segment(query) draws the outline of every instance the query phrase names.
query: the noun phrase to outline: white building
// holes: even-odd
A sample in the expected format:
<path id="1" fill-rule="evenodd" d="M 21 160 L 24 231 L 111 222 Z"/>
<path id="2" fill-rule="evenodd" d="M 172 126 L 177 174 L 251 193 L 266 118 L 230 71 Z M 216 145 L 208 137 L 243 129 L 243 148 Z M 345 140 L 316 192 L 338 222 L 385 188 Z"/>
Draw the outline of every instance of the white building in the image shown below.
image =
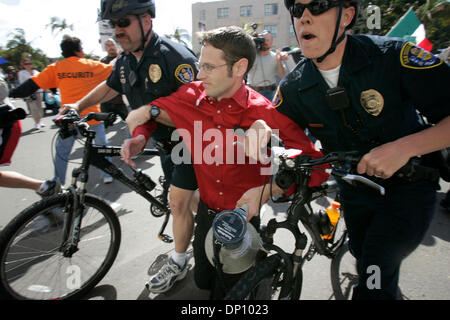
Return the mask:
<path id="1" fill-rule="evenodd" d="M 260 32 L 266 30 L 270 31 L 274 38 L 274 42 L 273 49 L 287 47 L 285 46 L 297 47 L 297 43 L 291 22 L 290 14 L 285 7 L 283 0 L 223 0 L 225 1 L 199 2 L 192 4 L 192 44 L 194 53 L 199 53 L 201 47 L 197 32 L 209 30 L 224 26 L 236 25 L 242 27 L 246 24 L 257 23 L 258 25 L 256 32 Z"/>

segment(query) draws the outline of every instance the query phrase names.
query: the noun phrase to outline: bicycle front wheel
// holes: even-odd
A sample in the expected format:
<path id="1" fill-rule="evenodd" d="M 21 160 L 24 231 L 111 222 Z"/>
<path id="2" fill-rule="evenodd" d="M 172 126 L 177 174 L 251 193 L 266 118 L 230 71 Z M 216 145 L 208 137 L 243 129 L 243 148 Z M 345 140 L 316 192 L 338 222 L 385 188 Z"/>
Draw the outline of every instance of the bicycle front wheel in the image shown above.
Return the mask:
<path id="1" fill-rule="evenodd" d="M 73 223 L 68 221 L 67 208 L 71 207 L 72 197 L 68 192 L 39 201 L 23 211 L 8 224 L 2 232 L 0 238 L 0 294 L 10 299 L 21 299 L 44 300 L 78 298 L 85 294 L 95 286 L 104 276 L 110 268 L 118 252 L 121 238 L 120 224 L 115 212 L 103 201 L 92 195 L 86 194 L 80 229 L 77 250 L 71 254 L 64 254 L 67 243 L 71 241 L 74 230 L 73 226 L 69 227 L 70 233 L 67 239 L 63 242 L 64 223 Z"/>
<path id="2" fill-rule="evenodd" d="M 269 300 L 273 299 L 278 289 L 277 284 L 281 274 L 279 268 L 281 265 L 281 258 L 277 255 L 271 255 L 257 264 L 245 273 L 234 286 L 230 289 L 225 298 L 227 300 Z"/>

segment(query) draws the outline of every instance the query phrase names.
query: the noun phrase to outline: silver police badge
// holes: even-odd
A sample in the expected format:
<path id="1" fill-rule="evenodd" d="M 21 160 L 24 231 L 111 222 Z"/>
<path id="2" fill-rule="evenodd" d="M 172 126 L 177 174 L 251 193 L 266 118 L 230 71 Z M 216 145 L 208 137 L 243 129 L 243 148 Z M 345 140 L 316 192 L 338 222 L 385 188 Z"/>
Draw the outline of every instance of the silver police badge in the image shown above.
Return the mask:
<path id="1" fill-rule="evenodd" d="M 155 64 L 151 64 L 149 68 L 149 76 L 151 80 L 153 83 L 157 83 L 161 78 L 162 74 L 162 71 L 159 65 Z"/>
<path id="2" fill-rule="evenodd" d="M 374 116 L 378 116 L 381 112 L 384 106 L 384 99 L 382 95 L 377 91 L 373 89 L 370 89 L 366 91 L 362 91 L 360 99 L 361 105 L 365 110 L 365 111 Z"/>

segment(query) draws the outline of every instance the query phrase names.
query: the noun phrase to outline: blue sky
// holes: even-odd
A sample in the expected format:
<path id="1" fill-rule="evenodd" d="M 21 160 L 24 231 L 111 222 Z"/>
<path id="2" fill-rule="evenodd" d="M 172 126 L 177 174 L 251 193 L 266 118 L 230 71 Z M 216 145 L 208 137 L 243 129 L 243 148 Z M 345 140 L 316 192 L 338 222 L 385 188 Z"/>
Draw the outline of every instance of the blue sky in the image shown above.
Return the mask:
<path id="1" fill-rule="evenodd" d="M 74 30 L 65 32 L 82 39 L 85 53 L 93 53 L 103 57 L 104 53 L 98 41 L 99 37 L 97 18 L 97 11 L 100 6 L 100 0 L 0 0 L 0 46 L 6 46 L 8 35 L 16 28 L 24 28 L 26 38 L 35 48 L 39 48 L 52 58 L 60 56 L 59 44 L 63 35 L 52 35 L 50 29 L 45 27 L 50 21 L 50 17 L 55 16 L 61 18 L 65 18 L 68 23 L 74 25 Z M 207 2 L 212 1 L 190 0 L 156 0 L 156 18 L 154 22 L 154 30 L 161 35 L 171 33 L 178 27 L 191 31 L 192 20 L 191 7 L 192 2 Z"/>

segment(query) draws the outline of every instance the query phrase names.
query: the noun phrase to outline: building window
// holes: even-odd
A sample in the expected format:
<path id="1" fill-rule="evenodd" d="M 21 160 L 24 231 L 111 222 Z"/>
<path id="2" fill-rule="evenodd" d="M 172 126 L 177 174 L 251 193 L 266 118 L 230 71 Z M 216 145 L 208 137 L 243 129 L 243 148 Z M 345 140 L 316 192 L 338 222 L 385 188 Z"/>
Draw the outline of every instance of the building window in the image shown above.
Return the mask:
<path id="1" fill-rule="evenodd" d="M 265 16 L 276 15 L 278 14 L 278 4 L 276 3 L 272 4 L 265 4 L 264 10 L 265 12 Z"/>
<path id="2" fill-rule="evenodd" d="M 241 6 L 240 9 L 240 16 L 243 17 L 251 17 L 252 15 L 252 6 Z"/>
<path id="3" fill-rule="evenodd" d="M 266 30 L 270 32 L 273 38 L 276 38 L 277 36 L 277 25 L 264 25 L 264 30 Z"/>
<path id="4" fill-rule="evenodd" d="M 204 9 L 202 10 L 200 10 L 199 20 L 201 21 L 205 21 L 206 19 L 206 10 Z"/>
<path id="5" fill-rule="evenodd" d="M 218 19 L 222 19 L 230 17 L 229 16 L 229 8 L 218 8 L 217 11 L 217 15 Z"/>

